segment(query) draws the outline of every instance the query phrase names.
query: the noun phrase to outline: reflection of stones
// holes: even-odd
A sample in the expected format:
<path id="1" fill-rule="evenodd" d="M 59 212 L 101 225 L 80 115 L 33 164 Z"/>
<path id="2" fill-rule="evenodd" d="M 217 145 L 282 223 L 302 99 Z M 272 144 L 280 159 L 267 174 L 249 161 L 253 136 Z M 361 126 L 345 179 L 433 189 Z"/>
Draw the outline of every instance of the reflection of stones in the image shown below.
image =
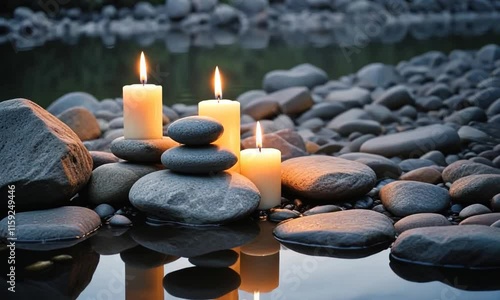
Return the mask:
<path id="1" fill-rule="evenodd" d="M 245 32 L 244 32 L 240 38 L 240 44 L 242 48 L 253 49 L 264 49 L 268 47 L 270 39 L 270 35 L 269 31 L 260 29 L 251 29 Z"/>
<path id="2" fill-rule="evenodd" d="M 214 299 L 222 296 L 238 288 L 241 282 L 240 276 L 234 270 L 227 268 L 211 268 L 191 267 L 168 273 L 163 280 L 163 284 L 166 291 L 173 296 L 186 299 Z"/>
<path id="3" fill-rule="evenodd" d="M 187 52 L 190 46 L 190 37 L 186 34 L 180 31 L 171 31 L 166 34 L 165 38 L 166 46 L 170 52 L 175 53 L 183 53 Z"/>
<path id="4" fill-rule="evenodd" d="M 132 239 L 130 235 L 129 228 L 122 228 L 118 229 L 106 227 L 103 227 L 94 235 L 90 238 L 90 242 L 94 250 L 101 255 L 112 255 L 120 253 L 126 250 L 137 246 L 137 243 Z"/>
<path id="5" fill-rule="evenodd" d="M 16 299 L 76 299 L 84 289 L 88 286 L 97 267 L 99 261 L 99 257 L 89 246 L 87 241 L 76 246 L 59 250 L 41 251 L 29 251 L 16 249 L 16 279 L 19 278 L 16 282 Z M 25 267 L 40 261 L 48 261 L 52 262 L 51 268 L 41 272 L 29 272 L 25 270 Z M 8 279 L 2 271 L 0 288 L 7 290 L 7 283 Z M 72 259 L 62 261 L 57 259 L 64 256 Z"/>
<path id="6" fill-rule="evenodd" d="M 228 249 L 240 246 L 250 241 L 256 237 L 259 231 L 257 227 L 254 223 L 247 222 L 243 223 L 237 223 L 225 226 L 209 227 L 203 227 L 181 226 L 170 224 L 163 226 L 146 226 L 133 227 L 131 231 L 131 235 L 136 242 L 145 247 L 155 251 L 170 255 L 186 257 L 193 257 L 220 250 Z"/>
<path id="7" fill-rule="evenodd" d="M 120 252 L 120 256 L 122 260 L 127 266 L 131 266 L 138 269 L 149 269 L 165 265 L 174 261 L 180 257 L 167 255 L 138 245 L 138 246 L 131 248 L 125 250 Z"/>
<path id="8" fill-rule="evenodd" d="M 199 267 L 214 268 L 222 268 L 229 267 L 237 262 L 238 258 L 238 253 L 229 249 L 221 250 L 201 255 L 192 257 L 189 258 L 189 262 L 194 265 Z"/>
<path id="9" fill-rule="evenodd" d="M 421 283 L 438 281 L 461 290 L 473 291 L 500 290 L 500 283 L 498 279 L 500 276 L 500 270 L 475 270 L 467 269 L 445 268 L 411 264 L 402 262 L 395 260 L 391 260 L 390 267 L 398 276 L 408 281 Z"/>

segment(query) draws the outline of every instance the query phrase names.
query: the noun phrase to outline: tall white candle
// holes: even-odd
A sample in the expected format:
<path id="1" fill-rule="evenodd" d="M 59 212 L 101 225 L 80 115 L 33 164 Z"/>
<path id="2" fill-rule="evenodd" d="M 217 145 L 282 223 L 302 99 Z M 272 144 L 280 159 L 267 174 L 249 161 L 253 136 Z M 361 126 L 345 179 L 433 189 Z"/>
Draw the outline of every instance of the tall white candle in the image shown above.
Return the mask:
<path id="1" fill-rule="evenodd" d="M 162 87 L 157 85 L 150 84 L 146 84 L 147 80 L 146 62 L 143 53 L 141 53 L 140 66 L 140 76 L 141 84 L 126 85 L 123 88 L 124 122 L 124 139 L 161 139 L 163 135 L 162 118 Z"/>
<path id="2" fill-rule="evenodd" d="M 261 197 L 258 209 L 265 210 L 269 209 L 278 205 L 281 203 L 281 153 L 279 150 L 271 148 L 262 148 L 262 134 L 259 121 L 257 122 L 256 139 L 257 148 L 253 149 L 246 149 L 241 151 L 240 156 L 240 164 L 241 174 L 250 179 L 256 186 L 259 190 Z"/>
<path id="3" fill-rule="evenodd" d="M 222 148 L 225 148 L 235 154 L 239 161 L 229 170 L 231 171 L 240 172 L 239 160 L 240 154 L 240 103 L 237 101 L 233 101 L 225 99 L 222 99 L 222 89 L 219 71 L 217 66 L 215 73 L 214 82 L 216 100 L 205 100 L 198 103 L 198 114 L 201 116 L 209 116 L 219 121 L 224 126 L 224 132 L 214 144 L 215 144 Z"/>

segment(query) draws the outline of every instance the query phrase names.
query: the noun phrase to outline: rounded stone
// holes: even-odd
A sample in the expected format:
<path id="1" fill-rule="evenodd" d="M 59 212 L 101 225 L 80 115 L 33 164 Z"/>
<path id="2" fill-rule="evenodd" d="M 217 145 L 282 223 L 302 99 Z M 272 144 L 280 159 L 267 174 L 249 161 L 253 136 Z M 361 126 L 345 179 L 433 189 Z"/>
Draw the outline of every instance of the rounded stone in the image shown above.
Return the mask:
<path id="1" fill-rule="evenodd" d="M 500 230 L 486 226 L 476 225 L 469 225 L 467 226 L 448 226 L 417 228 L 402 233 L 396 240 L 391 249 L 391 255 L 394 259 L 406 262 L 429 265 L 448 267 L 475 268 L 496 268 L 500 267 Z M 425 249 L 425 251 L 416 251 L 416 249 Z"/>
<path id="2" fill-rule="evenodd" d="M 220 268 L 229 267 L 238 261 L 238 253 L 230 249 L 225 250 L 221 250 L 205 254 L 198 256 L 190 257 L 189 262 L 194 265 L 199 267 L 216 268 Z"/>
<path id="3" fill-rule="evenodd" d="M 442 215 L 434 213 L 417 213 L 419 214 L 410 215 L 401 219 L 397 222 L 394 225 L 397 233 L 400 234 L 405 231 L 416 228 L 438 226 L 448 226 L 452 224 Z"/>
<path id="4" fill-rule="evenodd" d="M 473 204 L 466 207 L 460 211 L 459 216 L 460 218 L 465 219 L 472 216 L 484 214 L 491 213 L 491 210 L 487 207 L 485 205 L 476 203 L 477 204 Z"/>
<path id="5" fill-rule="evenodd" d="M 77 107 L 83 107 L 87 109 L 92 112 L 96 112 L 99 108 L 99 101 L 93 96 L 87 93 L 83 92 L 72 92 L 67 94 L 66 94 L 57 99 L 53 102 L 47 107 L 48 112 L 52 113 L 53 115 L 57 115 L 61 113 L 70 108 Z"/>
<path id="6" fill-rule="evenodd" d="M 105 203 L 101 204 L 100 204 L 94 208 L 94 211 L 98 214 L 101 219 L 103 219 L 112 215 L 115 213 L 115 209 L 110 205 Z"/>
<path id="7" fill-rule="evenodd" d="M 449 191 L 450 195 L 454 202 L 458 203 L 467 204 L 481 203 L 487 205 L 493 197 L 500 192 L 500 175 L 494 175 L 484 174 L 482 175 L 471 175 L 459 179 L 452 184 Z"/>
<path id="8" fill-rule="evenodd" d="M 252 182 L 240 174 L 223 172 L 209 175 L 185 175 L 172 172 L 168 170 L 148 174 L 136 182 L 130 191 L 129 197 L 131 202 L 136 208 L 145 213 L 163 220 L 192 224 L 221 224 L 237 220 L 247 216 L 257 208 L 260 198 L 259 191 Z"/>
<path id="9" fill-rule="evenodd" d="M 288 244 L 298 244 L 313 247 L 340 249 L 364 249 L 383 245 L 387 245 L 393 241 L 396 234 L 391 220 L 387 217 L 379 213 L 368 210 L 348 210 L 303 217 L 279 224 L 274 231 L 275 237 L 281 242 Z"/>
<path id="10" fill-rule="evenodd" d="M 183 146 L 175 147 L 164 152 L 161 157 L 161 160 L 164 166 L 173 171 L 181 173 L 198 174 L 204 174 L 223 171 L 232 167 L 237 161 L 237 157 L 231 152 L 214 145 L 209 145 L 201 147 L 195 147 Z"/>
<path id="11" fill-rule="evenodd" d="M 496 194 L 496 195 L 492 197 L 490 205 L 491 209 L 496 212 L 500 212 L 500 194 Z"/>
<path id="12" fill-rule="evenodd" d="M 280 222 L 286 220 L 300 217 L 300 213 L 296 211 L 287 209 L 276 209 L 271 212 L 269 216 L 269 220 L 273 222 Z"/>
<path id="13" fill-rule="evenodd" d="M 398 178 L 401 173 L 400 167 L 396 163 L 389 159 L 379 155 L 374 154 L 357 152 L 352 152 L 354 153 L 349 153 L 340 155 L 339 158 L 355 161 L 366 165 L 372 169 L 376 174 L 378 179 L 387 178 Z"/>
<path id="14" fill-rule="evenodd" d="M 203 116 L 192 116 L 179 119 L 170 124 L 168 128 L 168 135 L 174 140 L 179 143 L 192 146 L 207 145 L 217 140 L 223 133 L 224 129 L 221 123 L 214 118 Z"/>
<path id="15" fill-rule="evenodd" d="M 481 225 L 490 226 L 494 223 L 500 220 L 500 213 L 486 213 L 488 214 L 484 214 L 472 216 L 462 221 L 459 225 Z"/>
<path id="16" fill-rule="evenodd" d="M 342 208 L 336 205 L 320 205 L 322 206 L 317 206 L 312 208 L 308 210 L 303 213 L 304 216 L 307 216 L 319 214 L 333 212 L 341 211 L 343 209 Z"/>
<path id="17" fill-rule="evenodd" d="M 444 169 L 442 173 L 443 180 L 446 182 L 450 182 L 452 183 L 459 179 L 470 175 L 491 174 L 500 174 L 500 169 L 494 168 L 480 163 L 474 162 L 467 160 L 460 160 L 451 164 Z"/>
<path id="18" fill-rule="evenodd" d="M 385 208 L 395 216 L 403 217 L 414 214 L 421 213 L 436 213 L 444 210 L 450 205 L 450 198 L 447 190 L 431 184 L 413 181 L 395 181 L 384 186 L 380 191 L 380 197 Z"/>
<path id="19" fill-rule="evenodd" d="M 375 172 L 364 164 L 359 163 L 340 158 L 325 156 L 314 155 L 290 159 L 282 163 L 282 173 L 281 177 L 284 188 L 290 192 L 297 194 L 303 198 L 313 201 L 328 202 L 337 202 L 362 196 L 369 192 L 375 184 L 376 180 L 376 176 Z"/>
<path id="20" fill-rule="evenodd" d="M 66 110 L 62 113 L 57 116 L 58 120 L 59 119 L 74 131 L 82 141 L 91 140 L 99 138 L 101 134 L 101 130 L 96 118 L 90 111 L 82 107 L 74 107 Z"/>
<path id="21" fill-rule="evenodd" d="M 441 172 L 432 167 L 422 167 L 424 168 L 419 168 L 411 171 L 402 175 L 399 180 L 417 181 L 426 183 L 435 184 L 439 183 L 442 181 Z"/>
<path id="22" fill-rule="evenodd" d="M 169 137 L 164 137 L 161 139 L 149 139 L 145 140 L 127 139 L 120 137 L 112 141 L 110 148 L 112 153 L 119 158 L 132 162 L 141 163 L 161 163 L 161 155 L 168 149 L 178 146 L 178 143 L 173 140 Z"/>
<path id="23" fill-rule="evenodd" d="M 109 223 L 109 225 L 116 227 L 121 227 L 132 226 L 132 221 L 126 217 L 122 215 L 117 214 L 110 218 Z"/>
<path id="24" fill-rule="evenodd" d="M 92 158 L 93 164 L 93 169 L 95 169 L 100 166 L 106 164 L 111 163 L 115 163 L 119 161 L 119 157 L 118 159 L 114 154 L 108 152 L 100 151 L 89 151 L 90 154 Z"/>
<path id="25" fill-rule="evenodd" d="M 409 172 L 423 167 L 434 166 L 435 164 L 433 161 L 425 159 L 419 158 L 421 159 L 414 158 L 410 158 L 404 160 L 399 163 L 399 165 L 403 172 Z"/>

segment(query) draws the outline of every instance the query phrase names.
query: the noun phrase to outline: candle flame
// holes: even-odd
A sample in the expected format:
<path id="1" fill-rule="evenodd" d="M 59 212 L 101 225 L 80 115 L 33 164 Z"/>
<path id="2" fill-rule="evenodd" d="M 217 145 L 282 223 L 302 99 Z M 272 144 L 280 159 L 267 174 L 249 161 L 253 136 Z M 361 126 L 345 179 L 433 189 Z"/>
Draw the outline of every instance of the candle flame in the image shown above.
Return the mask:
<path id="1" fill-rule="evenodd" d="M 254 291 L 254 300 L 260 300 L 260 292 L 258 291 Z"/>
<path id="2" fill-rule="evenodd" d="M 144 84 L 147 83 L 147 73 L 145 57 L 143 52 L 141 52 L 140 63 L 140 82 Z"/>
<path id="3" fill-rule="evenodd" d="M 215 99 L 219 99 L 218 100 L 222 99 L 222 87 L 220 75 L 219 71 L 218 66 L 216 66 L 214 78 L 214 83 Z"/>
<path id="4" fill-rule="evenodd" d="M 262 131 L 261 126 L 259 121 L 257 121 L 256 130 L 256 145 L 258 149 L 259 147 L 259 151 L 261 151 L 262 145 Z"/>

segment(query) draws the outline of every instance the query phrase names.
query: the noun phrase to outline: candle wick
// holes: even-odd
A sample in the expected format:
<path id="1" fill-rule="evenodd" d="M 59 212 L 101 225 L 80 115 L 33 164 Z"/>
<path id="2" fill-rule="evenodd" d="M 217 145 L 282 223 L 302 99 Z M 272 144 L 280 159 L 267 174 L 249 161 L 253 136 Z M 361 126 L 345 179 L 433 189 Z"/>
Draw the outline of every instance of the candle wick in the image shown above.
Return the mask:
<path id="1" fill-rule="evenodd" d="M 217 98 L 218 104 L 221 99 L 221 95 L 217 95 Z"/>
<path id="2" fill-rule="evenodd" d="M 143 87 L 145 84 L 145 80 L 142 80 Z"/>

